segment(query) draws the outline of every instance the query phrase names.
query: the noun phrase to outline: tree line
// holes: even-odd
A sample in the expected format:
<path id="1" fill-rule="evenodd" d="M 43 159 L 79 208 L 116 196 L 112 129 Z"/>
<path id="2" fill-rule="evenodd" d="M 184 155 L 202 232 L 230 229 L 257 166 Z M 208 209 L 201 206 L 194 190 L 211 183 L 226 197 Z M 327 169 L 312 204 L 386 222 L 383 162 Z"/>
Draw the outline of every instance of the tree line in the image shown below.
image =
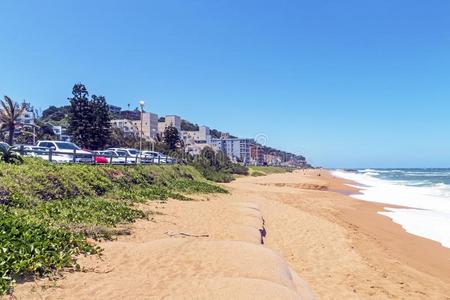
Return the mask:
<path id="1" fill-rule="evenodd" d="M 24 104 L 19 104 L 6 95 L 0 102 L 0 140 L 6 142 L 10 145 L 17 144 L 32 144 L 36 140 L 54 140 L 58 139 L 53 130 L 53 125 L 61 125 L 67 128 L 67 132 L 73 142 L 83 148 L 95 150 L 110 147 L 119 147 L 138 148 L 140 140 L 140 131 L 134 131 L 127 133 L 111 125 L 112 116 L 105 97 L 101 95 L 90 95 L 85 85 L 77 82 L 72 89 L 72 96 L 68 98 L 69 104 L 59 108 L 52 105 L 42 112 L 42 116 L 37 116 L 32 124 L 23 124 L 20 117 L 31 109 Z M 165 153 L 177 151 L 184 146 L 175 127 L 168 127 L 163 134 L 159 134 L 153 142 L 143 138 L 143 149 L 152 149 Z M 33 115 L 38 115 L 38 111 L 32 111 Z"/>

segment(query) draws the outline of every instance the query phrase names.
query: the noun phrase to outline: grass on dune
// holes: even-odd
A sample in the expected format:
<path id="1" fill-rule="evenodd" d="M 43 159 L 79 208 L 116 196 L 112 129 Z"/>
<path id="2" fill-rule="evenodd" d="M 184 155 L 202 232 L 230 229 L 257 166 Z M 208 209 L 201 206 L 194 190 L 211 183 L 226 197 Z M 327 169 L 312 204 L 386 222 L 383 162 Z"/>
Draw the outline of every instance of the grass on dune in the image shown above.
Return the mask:
<path id="1" fill-rule="evenodd" d="M 249 173 L 250 175 L 255 177 L 259 176 L 263 176 L 271 174 L 276 174 L 281 173 L 292 172 L 293 168 L 286 167 L 270 166 L 250 166 L 249 169 Z"/>
<path id="2" fill-rule="evenodd" d="M 126 224 L 140 218 L 146 218 L 148 214 L 137 208 L 135 203 L 156 199 L 176 198 L 182 200 L 189 200 L 189 193 L 225 193 L 226 190 L 208 181 L 193 167 L 180 165 L 164 166 L 102 166 L 80 165 L 56 165 L 37 159 L 25 158 L 25 164 L 19 165 L 0 163 L 0 295 L 10 291 L 13 283 L 19 277 L 29 275 L 42 275 L 66 267 L 76 267 L 75 255 L 100 253 L 101 249 L 86 242 L 87 237 L 98 239 L 110 239 L 117 231 L 115 227 L 120 224 Z"/>

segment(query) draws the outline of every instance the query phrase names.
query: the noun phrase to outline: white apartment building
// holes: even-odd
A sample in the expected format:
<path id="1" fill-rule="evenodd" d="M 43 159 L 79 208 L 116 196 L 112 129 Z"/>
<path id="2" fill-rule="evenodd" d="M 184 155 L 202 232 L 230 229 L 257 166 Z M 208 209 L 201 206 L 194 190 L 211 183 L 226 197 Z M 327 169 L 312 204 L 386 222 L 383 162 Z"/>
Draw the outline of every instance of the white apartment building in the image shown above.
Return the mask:
<path id="1" fill-rule="evenodd" d="M 144 138 L 149 139 L 154 139 L 158 132 L 158 115 L 150 112 L 142 113 L 142 133 Z M 116 119 L 111 120 L 111 125 L 122 130 L 123 132 L 134 135 L 139 136 L 141 127 L 141 120 Z"/>
<path id="2" fill-rule="evenodd" d="M 200 126 L 198 131 L 181 131 L 181 135 L 186 144 L 187 143 L 206 144 L 210 144 L 212 138 L 210 132 L 210 128 L 206 126 Z"/>
<path id="3" fill-rule="evenodd" d="M 166 119 L 162 122 L 158 122 L 157 127 L 158 132 L 160 133 L 164 133 L 165 129 L 168 127 L 174 127 L 179 131 L 177 132 L 181 132 L 181 119 L 179 116 L 175 115 L 168 115 L 164 118 Z"/>
<path id="4" fill-rule="evenodd" d="M 252 162 L 251 155 L 251 146 L 255 144 L 255 141 L 252 139 L 228 138 L 226 139 L 212 139 L 211 144 L 215 149 L 223 152 L 233 161 L 237 161 L 242 162 L 247 164 Z"/>
<path id="5" fill-rule="evenodd" d="M 26 107 L 26 109 L 23 114 L 20 115 L 17 119 L 18 123 L 23 126 L 32 125 L 36 124 L 35 123 L 36 115 L 35 117 L 34 109 L 31 105 L 30 103 L 24 102 L 22 105 Z"/>
<path id="6" fill-rule="evenodd" d="M 54 134 L 59 138 L 57 139 L 61 141 L 65 141 L 69 142 L 71 141 L 71 137 L 67 134 L 67 132 L 66 128 L 63 127 L 58 125 L 52 125 L 52 129 Z"/>

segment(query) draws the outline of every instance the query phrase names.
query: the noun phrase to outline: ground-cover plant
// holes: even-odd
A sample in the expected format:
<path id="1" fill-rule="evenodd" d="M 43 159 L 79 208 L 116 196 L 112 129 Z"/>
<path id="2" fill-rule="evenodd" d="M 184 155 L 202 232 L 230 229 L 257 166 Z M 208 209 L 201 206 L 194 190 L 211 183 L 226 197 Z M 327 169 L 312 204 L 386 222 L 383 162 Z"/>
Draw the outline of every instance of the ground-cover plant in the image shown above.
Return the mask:
<path id="1" fill-rule="evenodd" d="M 0 206 L 0 295 L 8 291 L 12 283 L 18 275 L 36 274 L 34 273 L 43 274 L 64 267 L 74 266 L 73 256 L 82 253 L 88 254 L 97 252 L 98 248 L 88 244 L 82 234 L 72 232 L 68 230 L 53 227 L 31 218 L 24 217 L 22 213 L 5 206 Z"/>
<path id="2" fill-rule="evenodd" d="M 181 179 L 180 180 L 176 180 L 171 183 L 170 187 L 179 192 L 190 193 L 223 193 L 227 192 L 225 189 L 219 186 L 209 184 L 209 183 L 202 181 L 197 181 Z"/>
<path id="3" fill-rule="evenodd" d="M 293 168 L 277 166 L 253 166 L 249 167 L 249 172 L 251 176 L 262 176 L 270 174 L 275 174 L 282 173 L 291 172 L 294 170 Z"/>
<path id="4" fill-rule="evenodd" d="M 265 176 L 266 174 L 266 173 L 259 171 L 255 171 L 257 170 L 250 172 L 250 175 L 254 177 Z"/>
<path id="5" fill-rule="evenodd" d="M 12 282 L 19 276 L 30 274 L 43 274 L 67 266 L 74 266 L 74 255 L 82 253 L 92 253 L 98 250 L 86 242 L 86 237 L 101 238 L 111 238 L 111 234 L 117 232 L 114 226 L 131 222 L 138 218 L 145 218 L 146 214 L 134 206 L 134 202 L 160 199 L 175 198 L 181 200 L 190 200 L 183 194 L 227 192 L 222 188 L 209 182 L 192 166 L 171 165 L 167 166 L 98 166 L 73 164 L 55 165 L 39 159 L 24 158 L 24 164 L 19 165 L 15 164 L 0 163 L 0 295 L 8 291 Z"/>
<path id="6" fill-rule="evenodd" d="M 69 224 L 88 224 L 97 225 L 114 226 L 120 223 L 131 222 L 138 218 L 145 218 L 145 213 L 126 204 L 127 203 L 116 201 L 110 201 L 99 198 L 78 198 L 78 199 L 44 202 L 29 210 L 29 214 L 52 225 Z"/>
<path id="7" fill-rule="evenodd" d="M 25 163 L 21 165 L 0 164 L 0 203 L 23 208 L 32 207 L 43 201 L 65 200 L 79 198 L 92 198 L 100 196 L 110 196 L 115 199 L 120 199 L 138 201 L 157 199 L 166 199 L 180 192 L 197 192 L 194 187 L 186 188 L 187 185 L 202 187 L 200 192 L 210 193 L 224 190 L 208 182 L 204 178 L 194 167 L 177 165 L 163 166 L 154 165 L 140 166 L 96 166 L 75 164 L 57 165 L 38 159 L 25 158 Z M 183 182 L 183 184 L 176 183 L 179 181 Z"/>

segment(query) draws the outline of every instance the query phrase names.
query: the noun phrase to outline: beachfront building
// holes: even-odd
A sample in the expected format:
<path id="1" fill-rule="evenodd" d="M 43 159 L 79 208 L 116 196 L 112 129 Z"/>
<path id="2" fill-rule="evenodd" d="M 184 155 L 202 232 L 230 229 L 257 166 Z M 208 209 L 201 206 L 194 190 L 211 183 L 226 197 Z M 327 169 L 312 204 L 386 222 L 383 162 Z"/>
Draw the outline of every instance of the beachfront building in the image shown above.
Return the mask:
<path id="1" fill-rule="evenodd" d="M 256 165 L 263 165 L 264 163 L 264 151 L 263 147 L 259 144 L 255 143 L 250 145 L 250 155 L 252 163 L 253 163 Z"/>
<path id="2" fill-rule="evenodd" d="M 168 115 L 164 117 L 158 122 L 157 127 L 158 133 L 163 134 L 166 128 L 170 127 L 174 127 L 179 131 L 177 132 L 181 132 L 181 119 L 179 116 L 175 115 Z"/>
<path id="3" fill-rule="evenodd" d="M 181 131 L 181 136 L 185 142 L 186 143 L 206 144 L 210 144 L 212 136 L 211 138 L 210 128 L 206 126 L 200 126 L 198 130 L 196 131 Z"/>
<path id="4" fill-rule="evenodd" d="M 30 103 L 24 102 L 22 105 L 26 108 L 24 112 L 17 118 L 17 122 L 21 125 L 23 126 L 27 126 L 27 125 L 31 126 L 35 125 L 35 120 L 36 118 L 34 110 Z"/>
<path id="5" fill-rule="evenodd" d="M 198 155 L 205 146 L 211 147 L 211 136 L 209 127 L 205 126 L 200 126 L 197 131 L 181 131 L 181 137 L 184 143 L 185 147 L 185 152 L 194 155 Z"/>
<path id="6" fill-rule="evenodd" d="M 55 135 L 56 135 L 58 140 L 61 141 L 65 141 L 70 142 L 71 140 L 70 134 L 69 136 L 67 133 L 67 129 L 62 126 L 58 125 L 51 125 L 52 130 Z"/>
<path id="7" fill-rule="evenodd" d="M 158 115 L 150 112 L 143 112 L 142 115 L 142 134 L 145 139 L 155 139 L 158 132 Z M 111 121 L 111 125 L 121 130 L 125 133 L 134 135 L 139 136 L 140 131 L 141 127 L 141 120 L 121 119 L 115 119 Z"/>
<path id="8" fill-rule="evenodd" d="M 160 118 L 157 124 L 157 133 L 162 137 L 164 134 L 165 130 L 169 127 L 175 127 L 178 131 L 181 137 L 181 119 L 179 116 L 175 115 L 168 115 Z"/>
<path id="9" fill-rule="evenodd" d="M 22 105 L 25 109 L 25 110 L 17 119 L 18 126 L 15 128 L 13 138 L 15 139 L 21 134 L 23 129 L 26 128 L 31 131 L 35 129 L 35 122 L 36 118 L 34 110 L 34 108 L 31 104 L 27 102 L 23 102 Z"/>
<path id="10" fill-rule="evenodd" d="M 254 139 L 230 138 L 226 138 L 222 139 L 212 139 L 211 144 L 215 150 L 219 150 L 225 153 L 232 161 L 239 162 L 246 164 L 250 164 L 253 163 L 251 156 L 251 148 L 255 143 Z"/>
<path id="11" fill-rule="evenodd" d="M 263 154 L 263 160 L 264 164 L 270 165 L 274 166 L 279 165 L 282 163 L 282 158 L 278 155 L 271 154 L 269 153 L 265 153 L 267 154 Z"/>

